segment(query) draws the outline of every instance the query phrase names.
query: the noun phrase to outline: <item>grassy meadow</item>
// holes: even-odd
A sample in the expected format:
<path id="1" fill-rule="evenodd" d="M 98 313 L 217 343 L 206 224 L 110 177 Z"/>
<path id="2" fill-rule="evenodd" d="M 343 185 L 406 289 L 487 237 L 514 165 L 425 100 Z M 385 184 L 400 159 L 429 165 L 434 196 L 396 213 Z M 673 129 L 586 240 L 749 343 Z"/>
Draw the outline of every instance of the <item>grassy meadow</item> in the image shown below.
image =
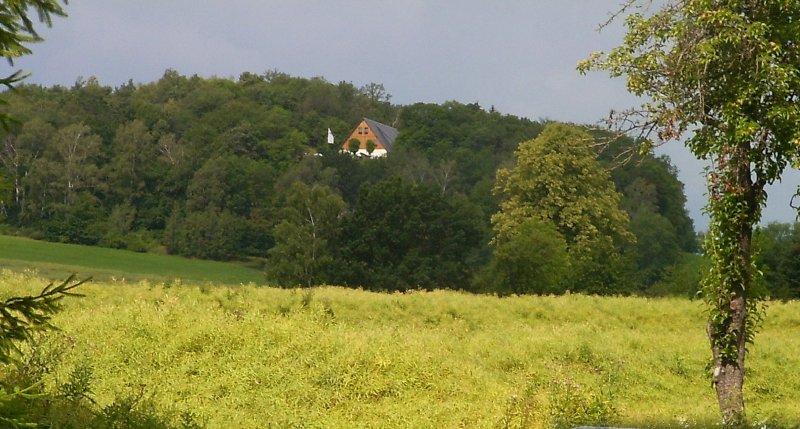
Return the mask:
<path id="1" fill-rule="evenodd" d="M 264 283 L 263 270 L 241 264 L 190 259 L 182 257 L 147 253 L 140 253 L 116 249 L 39 241 L 25 238 L 0 235 L 0 267 L 14 271 L 35 270 L 40 276 L 51 279 L 63 279 L 72 273 L 77 273 L 80 278 L 90 277 L 100 281 L 123 280 L 136 282 L 141 280 L 164 281 L 181 280 L 199 282 L 214 282 L 228 284 L 255 283 Z"/>
<path id="2" fill-rule="evenodd" d="M 81 380 L 90 386 L 90 396 L 102 406 L 124 395 L 142 395 L 168 416 L 189 414 L 209 428 L 352 428 L 539 428 L 597 424 L 631 427 L 702 427 L 718 420 L 717 404 L 705 370 L 709 354 L 700 302 L 677 298 L 657 299 L 571 295 L 555 297 L 492 297 L 449 291 L 382 294 L 334 287 L 294 290 L 249 286 L 234 287 L 184 284 L 95 282 L 80 287 L 86 297 L 67 300 L 54 322 L 61 330 L 42 339 L 22 361 L 39 365 L 45 391 L 59 392 Z M 746 392 L 748 418 L 755 423 L 791 427 L 800 423 L 800 402 L 796 398 L 800 373 L 800 302 L 770 304 L 767 319 L 749 356 Z M 35 293 L 45 281 L 31 275 L 2 271 L 0 295 Z"/>

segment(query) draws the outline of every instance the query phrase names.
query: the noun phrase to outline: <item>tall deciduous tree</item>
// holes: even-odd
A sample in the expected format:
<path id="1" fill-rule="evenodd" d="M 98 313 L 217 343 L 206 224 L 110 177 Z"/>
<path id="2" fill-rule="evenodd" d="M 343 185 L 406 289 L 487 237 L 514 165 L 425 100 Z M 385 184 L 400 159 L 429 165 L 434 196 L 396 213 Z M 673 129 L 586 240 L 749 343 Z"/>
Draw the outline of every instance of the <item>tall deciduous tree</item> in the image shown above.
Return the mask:
<path id="1" fill-rule="evenodd" d="M 451 288 L 467 288 L 471 275 L 471 265 L 484 235 L 481 229 L 479 213 L 473 205 L 459 198 L 444 198 L 434 187 L 404 182 L 395 178 L 364 186 L 357 202 L 343 223 L 340 252 L 341 264 L 345 272 L 342 279 L 346 284 L 379 290 L 393 290 Z"/>
<path id="2" fill-rule="evenodd" d="M 630 287 L 624 282 L 627 272 L 625 260 L 619 251 L 634 239 L 628 228 L 629 218 L 619 206 L 621 197 L 615 190 L 608 171 L 600 165 L 592 148 L 593 137 L 575 127 L 555 123 L 547 125 L 538 138 L 521 143 L 516 153 L 516 164 L 511 168 L 498 170 L 495 193 L 503 199 L 499 211 L 492 216 L 496 243 L 504 243 L 520 224 L 530 218 L 553 223 L 559 233 L 566 241 L 575 277 L 573 281 L 575 289 L 595 293 L 619 293 L 621 287 Z"/>
<path id="3" fill-rule="evenodd" d="M 0 150 L 0 162 L 4 170 L 13 186 L 13 202 L 18 218 L 24 217 L 26 208 L 26 189 L 25 182 L 30 172 L 33 162 L 41 156 L 47 144 L 55 133 L 53 127 L 37 117 L 36 118 L 25 123 L 17 135 L 10 135 L 6 137 Z"/>
<path id="4" fill-rule="evenodd" d="M 800 3 L 792 1 L 735 0 L 671 0 L 660 2 L 628 0 L 625 8 L 633 11 L 626 20 L 627 34 L 622 45 L 607 54 L 597 53 L 579 65 L 579 70 L 603 69 L 613 76 L 626 76 L 629 92 L 649 99 L 638 109 L 611 116 L 612 120 L 643 131 L 645 145 L 685 137 L 687 145 L 697 157 L 711 161 L 707 210 L 712 220 L 704 249 L 713 262 L 703 281 L 704 296 L 710 310 L 707 331 L 713 355 L 713 380 L 724 422 L 731 425 L 744 419 L 743 385 L 745 370 L 746 344 L 752 341 L 757 324 L 763 314 L 758 296 L 753 294 L 755 272 L 751 247 L 753 227 L 759 221 L 766 198 L 764 187 L 780 178 L 787 165 L 797 162 L 800 145 Z M 652 6 L 652 13 L 635 7 Z"/>
<path id="5" fill-rule="evenodd" d="M 29 9 L 34 9 L 41 20 L 49 26 L 51 22 L 52 16 L 64 16 L 65 14 L 58 0 L 17 0 L 0 3 L 0 55 L 12 64 L 14 59 L 31 53 L 28 43 L 42 41 L 35 29 L 33 21 L 29 16 Z M 27 77 L 22 71 L 18 70 L 8 76 L 0 77 L 0 85 L 10 89 Z M 5 112 L 0 112 L 0 125 L 7 130 L 14 119 Z M 18 179 L 14 176 L 15 197 L 18 195 L 16 191 L 20 190 Z M 8 186 L 8 180 L 0 176 L 0 183 Z M 7 104 L 5 97 L 0 97 L 0 104 Z"/>
<path id="6" fill-rule="evenodd" d="M 53 151 L 50 155 L 53 160 L 59 163 L 61 167 L 58 171 L 60 172 L 59 186 L 63 195 L 63 204 L 68 206 L 72 204 L 76 193 L 97 186 L 98 182 L 98 170 L 95 158 L 99 156 L 100 152 L 101 141 L 99 137 L 93 134 L 88 126 L 83 124 L 73 124 L 60 129 L 55 136 L 51 146 Z"/>
<path id="7" fill-rule="evenodd" d="M 600 161 L 611 170 L 612 179 L 623 194 L 622 207 L 632 216 L 641 208 L 645 208 L 666 218 L 671 225 L 680 248 L 687 252 L 695 252 L 698 246 L 693 223 L 686 209 L 686 198 L 684 194 L 684 186 L 678 178 L 678 171 L 668 156 L 663 155 L 656 157 L 649 153 L 636 153 L 639 143 L 628 136 L 621 136 L 610 143 L 604 146 L 599 157 Z M 597 135 L 598 139 L 607 139 L 609 134 L 604 132 Z"/>
<path id="8" fill-rule="evenodd" d="M 138 119 L 119 126 L 116 132 L 112 145 L 114 156 L 108 166 L 107 174 L 113 193 L 118 195 L 118 201 L 129 202 L 141 197 L 147 190 L 145 180 L 148 171 L 153 169 L 157 154 L 157 149 L 153 142 L 153 138 L 144 123 Z"/>
<path id="9" fill-rule="evenodd" d="M 287 191 L 284 206 L 279 214 L 280 220 L 274 230 L 275 245 L 269 252 L 267 274 L 271 279 L 288 286 L 300 285 L 309 286 L 320 284 L 329 277 L 324 271 L 333 263 L 334 257 L 332 245 L 340 224 L 339 218 L 346 206 L 341 197 L 332 189 L 323 185 L 307 185 L 301 182 L 295 182 Z"/>

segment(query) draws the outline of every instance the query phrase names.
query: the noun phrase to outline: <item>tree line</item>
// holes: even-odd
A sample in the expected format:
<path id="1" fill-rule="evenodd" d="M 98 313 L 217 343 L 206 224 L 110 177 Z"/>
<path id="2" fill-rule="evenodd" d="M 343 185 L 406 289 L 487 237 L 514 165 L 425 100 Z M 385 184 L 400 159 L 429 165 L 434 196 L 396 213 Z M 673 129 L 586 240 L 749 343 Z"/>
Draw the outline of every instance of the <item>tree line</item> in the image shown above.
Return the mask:
<path id="1" fill-rule="evenodd" d="M 305 79 L 270 70 L 262 74 L 244 73 L 237 79 L 203 78 L 167 70 L 159 80 L 148 84 L 127 83 L 115 88 L 100 84 L 95 78 L 79 79 L 72 87 L 21 85 L 6 94 L 5 113 L 16 120 L 2 133 L 0 211 L 5 231 L 49 240 L 223 260 L 262 261 L 270 281 L 289 286 L 331 283 L 384 290 L 450 288 L 507 293 L 557 293 L 572 289 L 599 293 L 646 293 L 689 253 L 696 251 L 695 236 L 676 169 L 667 158 L 644 154 L 622 165 L 615 161 L 637 143 L 622 137 L 600 148 L 610 135 L 587 128 L 526 119 L 463 103 L 394 105 L 380 83 L 357 87 L 347 82 L 331 83 L 322 78 Z M 341 142 L 364 116 L 399 128 L 394 150 L 385 159 L 359 160 L 339 150 Z M 527 226 L 510 205 L 530 206 L 536 222 Z M 524 262 L 531 271 L 522 277 L 513 270 Z M 337 145 L 326 144 L 328 127 L 337 137 Z M 514 249 L 540 249 L 541 259 Z M 583 272 L 583 279 L 559 274 Z"/>

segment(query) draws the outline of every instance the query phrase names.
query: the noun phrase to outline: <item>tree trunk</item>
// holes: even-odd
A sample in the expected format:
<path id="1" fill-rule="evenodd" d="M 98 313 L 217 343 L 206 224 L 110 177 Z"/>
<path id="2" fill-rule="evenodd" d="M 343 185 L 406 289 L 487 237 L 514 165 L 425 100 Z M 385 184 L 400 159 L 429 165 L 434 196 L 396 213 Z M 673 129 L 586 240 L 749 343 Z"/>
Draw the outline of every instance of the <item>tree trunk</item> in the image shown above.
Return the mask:
<path id="1" fill-rule="evenodd" d="M 732 318 L 728 327 L 728 332 L 737 332 L 736 352 L 734 357 L 725 356 L 718 344 L 714 339 L 718 335 L 710 323 L 708 327 L 708 333 L 711 344 L 713 356 L 713 381 L 716 391 L 720 409 L 724 424 L 734 426 L 744 421 L 744 407 L 743 388 L 745 365 L 745 340 L 746 300 L 744 296 L 736 296 L 729 301 L 732 311 Z"/>
<path id="2" fill-rule="evenodd" d="M 726 291 L 717 297 L 717 316 L 724 319 L 715 323 L 710 321 L 707 330 L 713 357 L 713 380 L 724 424 L 728 426 L 738 426 L 744 422 L 744 403 L 743 392 L 748 321 L 747 293 L 752 285 L 753 273 L 751 265 L 752 234 L 753 228 L 759 217 L 761 196 L 763 192 L 763 185 L 759 180 L 754 183 L 751 173 L 750 161 L 747 156 L 748 141 L 730 150 L 730 158 L 721 162 L 733 174 L 728 177 L 731 182 L 726 183 L 724 192 L 729 194 L 736 203 L 734 213 L 728 212 L 725 219 L 719 219 L 722 234 L 735 244 L 725 258 L 723 272 L 723 283 L 731 282 L 721 289 Z"/>

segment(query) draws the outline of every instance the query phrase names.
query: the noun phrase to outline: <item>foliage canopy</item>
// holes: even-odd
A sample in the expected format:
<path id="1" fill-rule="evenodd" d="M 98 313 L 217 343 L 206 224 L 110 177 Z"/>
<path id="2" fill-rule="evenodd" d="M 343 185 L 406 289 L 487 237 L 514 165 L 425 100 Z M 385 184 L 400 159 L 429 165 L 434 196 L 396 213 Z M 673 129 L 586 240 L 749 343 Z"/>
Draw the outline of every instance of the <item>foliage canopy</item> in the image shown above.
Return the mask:
<path id="1" fill-rule="evenodd" d="M 551 223 L 566 242 L 573 268 L 572 284 L 579 290 L 595 293 L 619 291 L 626 279 L 626 261 L 622 254 L 623 247 L 635 240 L 628 228 L 628 215 L 619 207 L 621 196 L 616 190 L 609 173 L 599 162 L 592 148 L 594 140 L 589 134 L 575 127 L 561 124 L 548 124 L 536 139 L 521 144 L 516 152 L 516 165 L 511 168 L 498 170 L 495 191 L 502 199 L 499 210 L 492 218 L 496 244 L 507 240 L 516 227 L 528 219 Z"/>

